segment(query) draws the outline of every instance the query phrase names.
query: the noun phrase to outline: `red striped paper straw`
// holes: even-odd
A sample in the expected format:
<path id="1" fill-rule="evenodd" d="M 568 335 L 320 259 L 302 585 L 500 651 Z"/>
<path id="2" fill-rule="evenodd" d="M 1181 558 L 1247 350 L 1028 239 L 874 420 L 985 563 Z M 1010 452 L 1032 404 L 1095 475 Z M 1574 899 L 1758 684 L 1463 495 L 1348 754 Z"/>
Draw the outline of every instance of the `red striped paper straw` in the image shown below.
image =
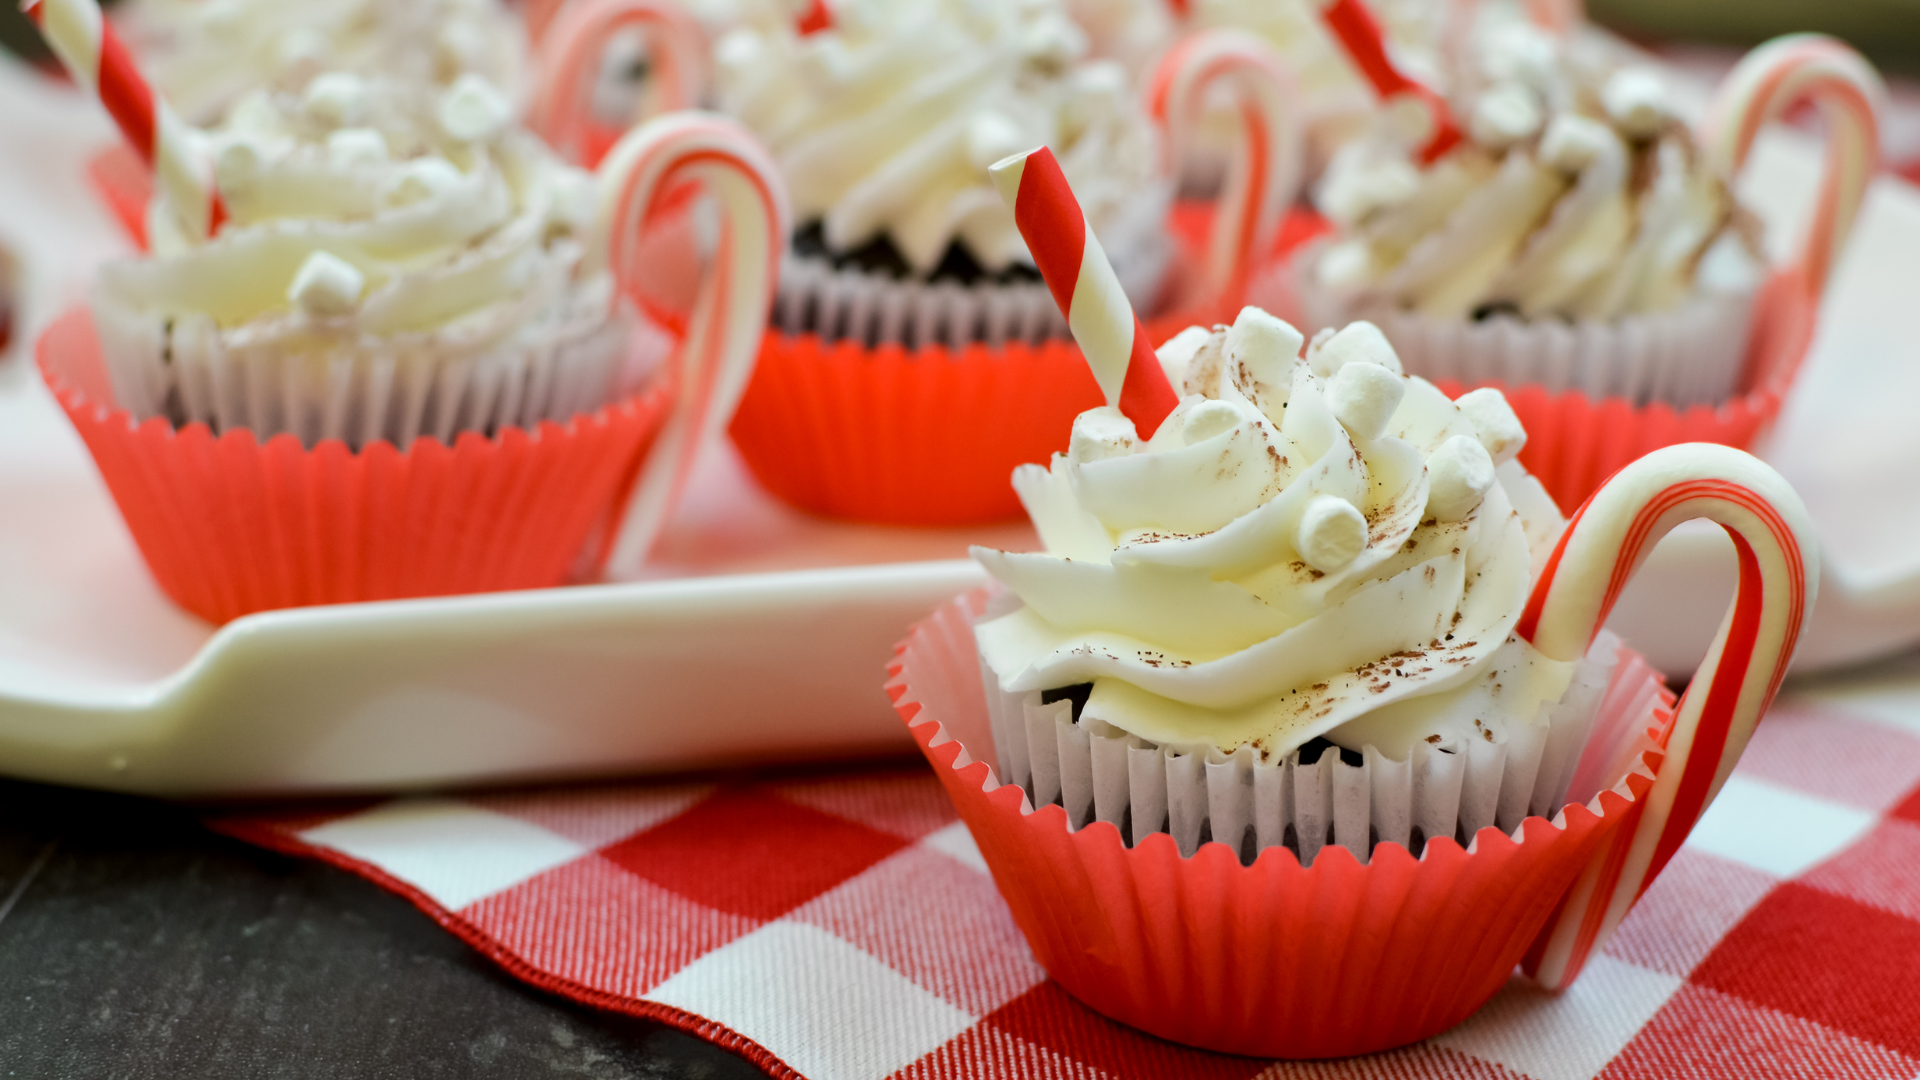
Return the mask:
<path id="1" fill-rule="evenodd" d="M 213 182 L 211 163 L 194 145 L 190 129 L 177 118 L 138 72 L 130 53 L 111 28 L 95 0 L 27 0 L 22 9 L 36 24 L 50 47 L 77 83 L 93 91 L 138 155 L 156 175 L 157 186 L 180 219 L 184 235 L 195 240 L 213 235 L 225 220 L 225 208 Z"/>
<path id="2" fill-rule="evenodd" d="M 831 29 L 834 24 L 831 10 L 824 0 L 810 0 L 807 7 L 796 23 L 796 28 L 801 35 L 809 35 Z"/>
<path id="3" fill-rule="evenodd" d="M 1460 142 L 1462 134 L 1445 101 L 1430 88 L 1405 74 L 1391 58 L 1382 28 L 1362 0 L 1334 0 L 1319 7 L 1323 21 L 1383 101 L 1404 95 L 1414 97 L 1425 104 L 1432 119 L 1433 131 L 1421 154 L 1423 163 L 1435 160 Z"/>
<path id="4" fill-rule="evenodd" d="M 1683 521 L 1704 517 L 1726 528 L 1738 555 L 1739 581 L 1731 611 L 1680 701 L 1653 785 L 1601 847 L 1538 939 L 1523 966 L 1540 984 L 1557 989 L 1569 985 L 1672 857 L 1724 783 L 1776 693 L 1812 611 L 1819 570 L 1818 551 L 1804 504 L 1777 472 L 1741 450 L 1696 442 L 1658 450 L 1621 469 L 1573 516 L 1542 571 L 1515 631 L 1549 657 L 1571 661 L 1584 653 L 1635 570 L 1663 536 Z"/>
<path id="5" fill-rule="evenodd" d="M 1017 226 L 1084 355 L 1109 405 L 1115 405 L 1133 422 L 1140 437 L 1149 439 L 1179 401 L 1154 351 L 1149 335 L 1135 314 L 1107 257 L 1087 224 L 1084 213 L 1051 151 L 1043 147 L 1008 157 L 990 167 L 990 174 L 1004 201 L 1012 208 Z"/>

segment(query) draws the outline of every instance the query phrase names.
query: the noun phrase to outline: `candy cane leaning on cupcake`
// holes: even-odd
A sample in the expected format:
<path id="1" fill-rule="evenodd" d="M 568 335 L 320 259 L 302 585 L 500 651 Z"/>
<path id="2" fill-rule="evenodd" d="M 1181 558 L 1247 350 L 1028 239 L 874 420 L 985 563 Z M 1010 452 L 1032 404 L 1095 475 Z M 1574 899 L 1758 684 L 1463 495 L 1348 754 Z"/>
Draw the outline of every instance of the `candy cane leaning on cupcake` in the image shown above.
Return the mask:
<path id="1" fill-rule="evenodd" d="M 41 341 L 40 367 L 88 445 L 158 581 L 181 604 L 216 622 L 270 607 L 561 584 L 593 534 L 621 572 L 637 563 L 684 479 L 694 449 L 729 416 L 753 361 L 786 218 L 778 182 L 758 145 L 726 119 L 683 113 L 629 133 L 597 178 L 566 165 L 508 120 L 506 102 L 470 79 L 442 91 L 337 73 L 319 76 L 300 94 L 257 92 L 209 134 L 228 218 L 218 234 L 197 245 L 158 236 L 154 255 L 104 265 L 88 312 L 67 316 Z M 639 335 L 623 291 L 636 273 L 638 236 L 665 192 L 690 181 L 707 185 L 719 202 L 723 238 L 681 341 Z"/>
<path id="2" fill-rule="evenodd" d="M 1291 194 L 1300 188 L 1301 132 L 1294 78 L 1271 49 L 1251 36 L 1229 30 L 1191 35 L 1180 42 L 1154 69 L 1148 108 L 1166 136 L 1170 171 L 1177 175 L 1181 164 L 1197 156 L 1190 144 L 1202 125 L 1210 99 L 1226 93 L 1237 105 L 1240 131 L 1213 218 L 1200 284 L 1202 296 L 1242 296 L 1248 288 L 1248 279 L 1271 254 Z"/>
<path id="3" fill-rule="evenodd" d="M 703 28 L 680 4 L 667 0 L 569 0 L 540 40 L 535 91 L 528 115 L 528 126 L 566 159 L 590 167 L 596 164 L 626 127 L 652 116 L 699 107 L 711 81 L 709 44 Z M 604 116 L 595 99 L 603 92 L 605 60 L 622 35 L 637 32 L 641 34 L 647 69 L 646 83 L 630 117 Z"/>
<path id="4" fill-rule="evenodd" d="M 1292 1057 L 1343 1057 L 1411 1043 L 1457 1024 L 1503 987 L 1532 942 L 1583 927 L 1586 950 L 1641 889 L 1690 828 L 1776 688 L 1810 608 L 1818 565 L 1804 508 L 1778 475 L 1738 450 L 1677 446 L 1629 467 L 1602 489 L 1553 546 L 1557 512 L 1511 457 L 1525 436 L 1489 390 L 1449 402 L 1424 381 L 1395 374 L 1390 345 L 1360 324 L 1300 354 L 1301 334 L 1257 311 L 1181 355 L 1122 362 L 1130 318 L 1107 301 L 1094 244 L 1058 285 L 1105 383 L 1151 364 L 1177 370 L 1191 394 L 1166 418 L 1146 399 L 1082 416 L 1069 452 L 1019 478 L 1049 551 L 975 553 L 1024 605 L 972 594 L 915 628 L 893 666 L 888 691 L 947 787 L 1038 960 L 1067 989 L 1095 1009 L 1163 1037 L 1227 1052 Z M 1677 718 L 1661 709 L 1658 682 L 1641 660 L 1594 635 L 1607 606 L 1660 534 L 1695 515 L 1732 528 L 1744 569 L 1730 617 Z M 1036 247 L 1063 245 L 1080 230 L 1043 151 L 998 167 Z M 1590 788 L 1566 791 L 1567 757 L 1607 757 Z M 1499 803 L 1498 829 L 1467 825 L 1481 798 Z M 1442 795 L 1457 799 L 1456 817 L 1433 821 L 1422 808 Z M 1333 739 L 1341 754 L 1299 752 L 1314 734 Z M 1425 844 L 1409 853 L 1407 817 L 1421 821 Z M 1578 972 L 1559 948 L 1556 986 Z"/>
<path id="5" fill-rule="evenodd" d="M 1744 452 L 1709 444 L 1684 444 L 1653 452 L 1612 477 L 1573 517 L 1540 574 L 1515 633 L 1549 656 L 1564 660 L 1584 654 L 1631 577 L 1662 537 L 1684 521 L 1703 518 L 1721 525 L 1733 541 L 1739 571 L 1736 598 L 1681 700 L 1674 724 L 1661 741 L 1665 754 L 1652 789 L 1639 800 L 1631 826 L 1616 831 L 1591 862 L 1526 958 L 1525 970 L 1543 985 L 1557 990 L 1570 984 L 1676 852 L 1732 772 L 1756 725 L 1773 701 L 1812 614 L 1818 583 L 1818 545 L 1802 501 L 1778 474 Z"/>
<path id="6" fill-rule="evenodd" d="M 1277 60 L 1261 45 L 1229 34 L 1209 35 L 1169 55 L 1158 78 L 1160 118 L 1173 131 L 1215 92 L 1233 104 L 1245 147 L 1248 182 L 1208 211 L 1249 226 L 1214 230 L 1210 241 L 1188 236 L 1185 207 L 1165 213 L 1176 165 L 1153 144 L 1177 142 L 1136 104 L 1113 63 L 1067 60 L 1015 43 L 1010 30 L 928 70 L 895 71 L 905 86 L 871 88 L 850 74 L 824 102 L 819 120 L 767 89 L 736 82 L 734 104 L 770 129 L 789 128 L 787 171 L 805 178 L 820 228 L 801 234 L 784 273 L 780 310 L 732 435 L 762 485 L 792 504 L 833 517 L 898 524 L 979 524 L 1019 514 L 1003 476 L 1014 464 L 1044 458 L 1070 426 L 1073 415 L 1099 398 L 1007 212 L 983 174 L 987 165 L 1023 142 L 1052 145 L 1065 171 L 1100 192 L 1086 213 L 1130 295 L 1138 296 L 1154 333 L 1227 317 L 1241 304 L 1235 289 L 1274 259 L 1274 231 L 1298 175 L 1299 135 Z M 879 80 L 895 59 L 875 43 L 922 38 L 889 22 L 884 33 L 841 30 L 783 42 L 796 66 L 809 55 Z M 912 256 L 904 276 L 860 266 L 888 244 Z M 1049 3 L 1019 16 L 1070 43 L 1076 40 Z M 976 97 L 954 96 L 966 64 L 996 73 Z M 736 37 L 722 69 L 755 70 L 745 40 Z M 1155 271 L 1153 249 L 1176 245 L 1172 271 Z M 886 129 L 904 125 L 913 129 L 896 144 Z M 1016 28 L 1014 5 L 992 5 Z"/>

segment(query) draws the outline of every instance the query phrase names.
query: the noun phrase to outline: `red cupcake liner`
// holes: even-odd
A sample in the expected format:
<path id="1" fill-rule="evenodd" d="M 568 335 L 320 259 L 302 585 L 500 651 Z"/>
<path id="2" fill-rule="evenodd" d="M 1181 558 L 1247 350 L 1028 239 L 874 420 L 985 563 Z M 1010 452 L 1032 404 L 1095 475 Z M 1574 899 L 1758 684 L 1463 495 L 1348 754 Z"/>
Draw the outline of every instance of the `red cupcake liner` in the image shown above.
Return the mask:
<path id="1" fill-rule="evenodd" d="M 161 418 L 135 424 L 127 411 L 114 407 L 91 317 L 79 310 L 63 316 L 41 337 L 35 354 L 43 377 L 87 446 L 157 584 L 182 607 L 216 623 L 275 608 L 555 586 L 564 582 L 587 544 L 628 490 L 671 405 L 667 394 L 655 389 L 563 424 L 544 422 L 532 431 L 509 427 L 492 437 L 464 432 L 450 445 L 423 436 L 404 451 L 383 440 L 356 452 L 334 439 L 310 448 L 284 433 L 261 443 L 245 428 L 216 435 L 203 423 L 177 429 Z"/>
<path id="2" fill-rule="evenodd" d="M 1519 460 L 1550 492 L 1564 513 L 1573 511 L 1620 468 L 1654 450 L 1687 442 L 1711 442 L 1748 450 L 1779 415 L 1794 379 L 1810 347 L 1820 300 L 1802 270 L 1788 269 L 1774 273 L 1757 297 L 1742 394 L 1726 402 L 1678 409 L 1661 401 L 1638 405 L 1619 397 L 1596 399 L 1576 390 L 1553 393 L 1537 385 L 1512 386 L 1496 381 L 1467 384 L 1445 379 L 1436 382 L 1450 397 L 1483 385 L 1498 388 L 1505 394 L 1529 436 Z"/>
<path id="3" fill-rule="evenodd" d="M 1104 400 L 1077 346 L 1065 340 L 953 349 L 939 344 L 909 349 L 769 331 L 764 337 L 758 364 L 732 425 L 732 437 L 753 474 L 768 491 L 792 505 L 823 516 L 875 523 L 920 526 L 983 524 L 1019 518 L 1023 512 L 1009 480 L 1018 464 L 1045 462 L 1068 443 L 1074 417 Z M 1156 345 L 1188 326 L 1232 320 L 1240 298 L 1211 298 L 1188 304 L 1172 314 L 1145 321 Z M 1178 206 L 1169 227 L 1183 250 L 1197 251 L 1206 238 L 1210 207 Z M 1297 213 L 1283 224 L 1274 260 L 1315 233 L 1317 218 Z"/>
<path id="4" fill-rule="evenodd" d="M 889 670 L 888 694 L 957 806 L 1037 959 L 1053 978 L 1092 1009 L 1160 1037 L 1223 1052 L 1286 1058 L 1329 1058 L 1376 1052 L 1428 1038 L 1466 1019 L 1504 985 L 1601 844 L 1633 815 L 1652 780 L 1636 771 L 1588 804 L 1566 806 L 1559 824 L 1534 816 L 1523 822 L 1521 842 L 1493 828 L 1481 829 L 1469 851 L 1449 838 L 1432 839 L 1418 860 L 1397 844 L 1380 844 L 1364 866 L 1344 848 L 1327 847 L 1304 869 L 1288 848 L 1268 848 L 1248 867 L 1223 843 L 1209 843 L 1185 860 L 1165 832 L 1128 849 L 1114 825 L 1100 821 L 1071 833 L 1064 809 L 1054 804 L 1023 813 L 1024 791 L 1013 784 L 990 787 L 992 771 L 967 748 L 991 752 L 992 742 L 971 626 L 988 595 L 977 589 L 915 626 Z M 1606 700 L 1616 710 L 1656 677 L 1643 662 L 1622 662 Z M 1657 746 L 1672 718 L 1672 696 L 1661 689 L 1646 737 Z M 1640 762 L 1656 775 L 1662 755 L 1648 748 Z M 1599 717 L 1596 730 L 1632 718 Z"/>

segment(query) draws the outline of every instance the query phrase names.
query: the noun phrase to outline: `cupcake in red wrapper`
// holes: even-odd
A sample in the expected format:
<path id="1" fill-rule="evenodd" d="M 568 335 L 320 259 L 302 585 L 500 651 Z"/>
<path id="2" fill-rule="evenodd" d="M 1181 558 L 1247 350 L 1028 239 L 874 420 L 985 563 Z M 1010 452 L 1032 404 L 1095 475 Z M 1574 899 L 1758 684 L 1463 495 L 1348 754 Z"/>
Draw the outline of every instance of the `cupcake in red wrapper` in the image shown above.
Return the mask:
<path id="1" fill-rule="evenodd" d="M 1012 464 L 1040 460 L 1064 439 L 1074 413 L 1098 400 L 1051 295 L 986 175 L 987 165 L 1013 151 L 1047 143 L 1081 192 L 1089 221 L 1132 300 L 1162 332 L 1231 316 L 1255 271 L 1270 261 L 1298 174 L 1299 137 L 1284 71 L 1268 49 L 1251 39 L 1224 33 L 1196 38 L 1173 51 L 1141 104 L 1117 63 L 1084 59 L 1085 38 L 1057 3 L 835 4 L 832 26 L 807 35 L 781 23 L 735 29 L 716 48 L 723 106 L 768 140 L 793 190 L 800 223 L 757 371 L 733 428 L 734 441 L 765 487 L 801 508 L 837 517 L 897 524 L 955 524 L 1006 519 L 1019 511 L 1002 482 Z M 1248 133 L 1214 213 L 1186 231 L 1172 201 L 1182 147 L 1172 139 L 1216 91 L 1233 99 Z"/>
<path id="2" fill-rule="evenodd" d="M 784 225 L 779 183 L 750 137 L 724 119 L 685 113 L 632 132 L 596 176 L 567 166 L 510 122 L 506 100 L 471 74 L 443 91 L 331 72 L 296 94 L 254 93 L 207 135 L 225 219 L 206 240 L 184 236 L 173 213 L 153 213 L 153 255 L 103 266 L 87 312 L 67 316 L 41 340 L 40 368 L 92 452 L 158 582 L 182 605 L 215 622 L 270 608 L 561 584 L 586 556 L 637 562 L 685 478 L 694 448 L 725 424 L 751 367 Z M 694 319 L 677 339 L 637 317 L 622 293 L 639 276 L 640 239 L 665 190 L 700 182 L 716 192 L 731 240 L 714 256 Z"/>
<path id="3" fill-rule="evenodd" d="M 1369 132 L 1340 149 L 1316 190 L 1316 203 L 1338 226 L 1330 240 L 1299 252 L 1292 280 L 1299 318 L 1314 328 L 1369 318 L 1392 338 L 1411 371 L 1452 387 L 1503 387 L 1538 440 L 1526 462 L 1565 508 L 1575 506 L 1613 471 L 1649 449 L 1694 439 L 1745 447 L 1776 414 L 1810 338 L 1813 313 L 1874 168 L 1879 79 L 1857 55 L 1836 41 L 1805 35 L 1780 39 L 1756 50 L 1731 74 L 1698 136 L 1679 122 L 1660 76 L 1580 37 L 1554 38 L 1528 24 L 1488 14 L 1455 78 L 1452 99 L 1465 140 L 1425 161 L 1431 122 L 1419 109 L 1383 108 Z M 1783 269 L 1765 266 L 1757 221 L 1735 203 L 1731 187 L 1757 131 L 1769 118 L 1811 99 L 1828 119 L 1829 174 L 1799 259 Z"/>
<path id="4" fill-rule="evenodd" d="M 1251 308 L 1231 328 L 1182 333 L 1158 357 L 1183 397 L 1149 439 L 1113 406 L 1081 414 L 1068 451 L 1013 478 L 1047 550 L 1035 554 L 974 549 L 1000 589 L 968 595 L 916 627 L 898 654 L 887 689 L 956 802 L 1038 960 L 1092 1008 L 1163 1037 L 1232 1053 L 1325 1058 L 1378 1051 L 1434 1035 L 1470 1015 L 1522 966 L 1548 987 L 1568 984 L 1693 826 L 1767 705 L 1807 619 L 1817 566 L 1803 506 L 1775 473 L 1740 451 L 1702 445 L 1668 448 L 1621 473 L 1568 523 L 1516 459 L 1527 437 L 1497 390 L 1452 399 L 1400 370 L 1395 352 L 1371 324 L 1355 324 L 1309 348 L 1289 325 Z M 1746 556 L 1735 614 L 1678 705 L 1643 661 L 1597 629 L 1624 581 L 1665 530 L 1696 515 L 1725 524 Z"/>

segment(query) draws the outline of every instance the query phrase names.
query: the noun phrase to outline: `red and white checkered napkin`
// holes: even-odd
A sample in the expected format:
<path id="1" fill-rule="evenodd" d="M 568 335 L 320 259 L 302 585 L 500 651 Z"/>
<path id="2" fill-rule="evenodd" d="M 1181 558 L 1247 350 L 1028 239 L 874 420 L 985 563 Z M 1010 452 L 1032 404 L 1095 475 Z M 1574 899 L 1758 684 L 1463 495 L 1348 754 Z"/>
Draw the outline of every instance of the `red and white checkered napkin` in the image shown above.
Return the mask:
<path id="1" fill-rule="evenodd" d="M 404 894 L 447 927 L 530 983 L 595 1005 L 660 1018 L 741 1052 L 774 1074 L 828 1080 L 898 1077 L 1364 1077 L 1703 1078 L 1920 1077 L 1920 689 L 1914 690 L 1906 722 L 1852 703 L 1803 697 L 1785 702 L 1762 725 L 1742 764 L 1684 849 L 1572 990 L 1554 997 L 1516 981 L 1466 1024 L 1423 1045 L 1382 1056 L 1329 1063 L 1276 1064 L 1191 1051 L 1122 1028 L 1078 1005 L 1038 968 L 935 778 L 920 768 L 701 784 L 640 783 L 460 797 L 408 798 L 314 812 L 222 816 L 213 826 L 251 841 L 328 860 Z"/>

